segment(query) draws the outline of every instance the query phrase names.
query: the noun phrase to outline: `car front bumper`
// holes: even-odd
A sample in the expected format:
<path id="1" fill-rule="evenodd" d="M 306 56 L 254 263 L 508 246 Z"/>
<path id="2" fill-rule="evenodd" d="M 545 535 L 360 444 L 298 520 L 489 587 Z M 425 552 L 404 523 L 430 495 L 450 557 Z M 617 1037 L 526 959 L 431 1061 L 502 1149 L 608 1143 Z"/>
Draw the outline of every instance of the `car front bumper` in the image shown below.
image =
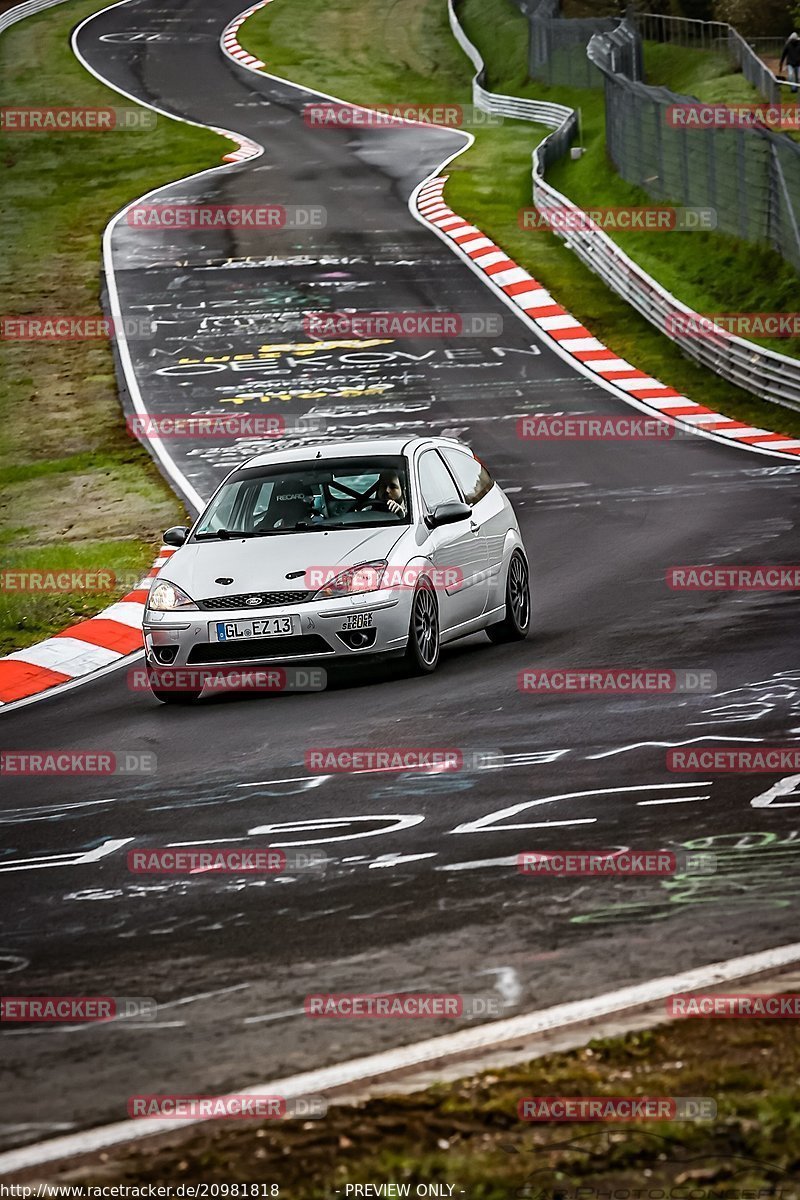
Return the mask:
<path id="1" fill-rule="evenodd" d="M 244 666 L 332 661 L 347 661 L 402 652 L 407 644 L 412 594 L 385 590 L 348 597 L 254 610 L 248 609 L 201 611 L 192 609 L 163 612 L 145 611 L 143 626 L 146 660 L 153 667 L 207 667 Z M 211 631 L 215 624 L 286 616 L 298 617 L 300 631 L 296 634 L 212 642 Z M 360 614 L 370 622 L 362 628 L 348 631 L 349 619 Z"/>

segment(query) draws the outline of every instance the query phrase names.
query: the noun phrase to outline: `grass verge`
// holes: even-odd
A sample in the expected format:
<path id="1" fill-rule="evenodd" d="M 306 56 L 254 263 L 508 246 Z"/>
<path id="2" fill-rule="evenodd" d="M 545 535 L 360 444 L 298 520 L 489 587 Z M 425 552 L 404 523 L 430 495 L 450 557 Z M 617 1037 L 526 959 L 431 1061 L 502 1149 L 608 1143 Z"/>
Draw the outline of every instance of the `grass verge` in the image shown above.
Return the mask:
<path id="1" fill-rule="evenodd" d="M 508 121 L 502 128 L 477 128 L 475 145 L 450 165 L 446 197 L 454 209 L 488 233 L 616 353 L 693 399 L 730 416 L 770 429 L 800 435 L 800 415 L 752 397 L 687 359 L 676 346 L 619 299 L 553 235 L 520 228 L 519 210 L 531 205 L 530 175 L 532 150 L 545 131 L 529 123 Z M 373 0 L 277 0 L 250 18 L 240 32 L 240 41 L 275 73 L 361 104 L 446 101 L 470 103 L 471 66 L 455 45 L 442 0 L 413 0 L 402 8 Z M 778 255 L 718 234 L 675 232 L 662 237 L 641 233 L 615 234 L 620 246 L 669 289 L 701 312 L 792 311 L 798 278 Z M 509 0 L 463 0 L 459 10 L 466 30 L 487 62 L 491 89 L 569 104 L 582 110 L 584 157 L 556 165 L 550 176 L 554 185 L 582 205 L 650 205 L 651 197 L 621 180 L 606 159 L 603 97 L 601 92 L 549 88 L 526 79 L 527 21 Z M 788 339 L 771 343 L 779 352 L 791 352 Z"/>
<path id="2" fill-rule="evenodd" d="M 181 506 L 140 445 L 126 434 L 120 411 L 110 345 L 104 341 L 0 341 L 0 490 L 0 557 L 5 570 L 101 569 L 127 576 L 149 569 L 162 529 L 181 520 Z M 0 208 L 4 247 L 0 283 L 6 296 L 3 312 L 16 315 L 100 317 L 101 236 L 108 219 L 124 204 L 153 187 L 219 162 L 231 143 L 208 131 L 189 127 L 159 116 L 154 129 L 110 132 L 6 133 L 0 141 L 0 156 L 4 169 Z M 89 75 L 73 56 L 69 42 L 70 29 L 86 16 L 106 6 L 106 0 L 85 0 L 56 8 L 15 25 L 0 37 L 0 105 L 14 107 L 118 107 L 129 103 Z M 32 595 L 8 590 L 0 592 L 0 654 L 23 647 L 105 607 L 119 592 Z"/>
<path id="3" fill-rule="evenodd" d="M 111 1162 L 69 1171 L 69 1181 L 95 1184 L 193 1181 L 273 1184 L 293 1200 L 316 1200 L 359 1195 L 347 1185 L 409 1184 L 409 1192 L 367 1192 L 360 1195 L 418 1195 L 417 1185 L 452 1186 L 454 1200 L 599 1200 L 719 1200 L 797 1199 L 800 1195 L 800 1118 L 796 1103 L 800 1047 L 792 1021 L 702 1020 L 676 1021 L 655 1029 L 592 1042 L 584 1048 L 405 1095 L 373 1100 L 357 1107 L 332 1107 L 324 1119 L 281 1123 L 229 1121 L 225 1128 L 202 1126 L 171 1145 L 143 1146 L 114 1153 Z M 707 1097 L 717 1104 L 717 1116 L 712 1120 L 535 1124 L 518 1119 L 519 1099 L 532 1096 Z"/>

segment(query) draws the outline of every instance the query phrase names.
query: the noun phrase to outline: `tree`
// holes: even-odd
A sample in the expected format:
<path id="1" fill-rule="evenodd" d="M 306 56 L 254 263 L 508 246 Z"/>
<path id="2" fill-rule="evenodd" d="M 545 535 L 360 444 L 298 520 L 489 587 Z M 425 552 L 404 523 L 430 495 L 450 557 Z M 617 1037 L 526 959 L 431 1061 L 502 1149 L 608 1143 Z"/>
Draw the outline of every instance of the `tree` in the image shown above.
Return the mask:
<path id="1" fill-rule="evenodd" d="M 733 26 L 745 37 L 772 36 L 787 36 L 793 30 L 793 15 L 787 0 L 716 0 L 715 9 L 715 19 L 728 22 Z"/>

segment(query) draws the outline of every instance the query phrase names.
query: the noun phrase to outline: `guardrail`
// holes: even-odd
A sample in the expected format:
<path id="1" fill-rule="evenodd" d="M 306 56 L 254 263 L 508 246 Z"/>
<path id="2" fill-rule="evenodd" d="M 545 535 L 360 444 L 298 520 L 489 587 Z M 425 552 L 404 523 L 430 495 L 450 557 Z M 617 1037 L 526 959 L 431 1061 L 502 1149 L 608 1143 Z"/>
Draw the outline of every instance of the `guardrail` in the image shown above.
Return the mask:
<path id="1" fill-rule="evenodd" d="M 0 34 L 17 22 L 29 16 L 33 15 L 64 2 L 66 0 L 26 0 L 26 2 L 10 9 L 0 15 Z"/>
<path id="2" fill-rule="evenodd" d="M 455 10 L 453 0 L 448 0 L 448 8 L 451 29 L 459 45 L 472 62 L 477 72 L 472 81 L 473 101 L 475 107 L 485 112 L 523 120 L 528 120 L 548 126 L 561 125 L 574 111 L 567 106 L 537 101 L 491 92 L 485 88 L 485 66 L 478 50 L 469 39 L 459 22 Z"/>
<path id="3" fill-rule="evenodd" d="M 578 132 L 578 113 L 566 106 L 517 99 L 518 104 L 535 111 L 537 116 L 526 116 L 520 107 L 517 114 L 555 129 L 533 151 L 532 188 L 534 206 L 544 215 L 556 209 L 575 215 L 568 220 L 579 227 L 565 231 L 554 231 L 596 275 L 662 333 L 679 346 L 686 355 L 738 387 L 780 406 L 800 412 L 800 361 L 764 348 L 721 330 L 697 336 L 690 331 L 708 324 L 699 313 L 682 303 L 642 269 L 596 224 L 587 220 L 581 208 L 547 182 L 545 175 L 547 168 L 566 153 Z M 460 25 L 453 0 L 448 0 L 451 29 L 476 69 L 473 90 L 474 103 L 481 109 L 484 103 L 506 102 L 514 98 L 487 92 L 482 82 L 485 78 L 485 65 L 479 52 Z"/>

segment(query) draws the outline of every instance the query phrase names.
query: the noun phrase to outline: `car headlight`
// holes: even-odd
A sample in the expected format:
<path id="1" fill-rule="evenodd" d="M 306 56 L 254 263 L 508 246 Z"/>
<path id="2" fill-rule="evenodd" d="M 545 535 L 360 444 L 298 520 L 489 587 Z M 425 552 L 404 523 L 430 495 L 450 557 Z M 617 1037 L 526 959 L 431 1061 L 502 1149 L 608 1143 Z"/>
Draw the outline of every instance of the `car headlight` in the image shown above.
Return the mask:
<path id="1" fill-rule="evenodd" d="M 360 564 L 354 567 L 349 568 L 333 578 L 313 595 L 314 600 L 361 594 L 379 589 L 387 566 L 387 560 L 377 560 Z"/>
<path id="2" fill-rule="evenodd" d="M 156 611 L 170 611 L 189 608 L 196 610 L 197 606 L 184 591 L 175 585 L 165 580 L 158 580 L 150 592 L 147 603 L 147 607 Z"/>

